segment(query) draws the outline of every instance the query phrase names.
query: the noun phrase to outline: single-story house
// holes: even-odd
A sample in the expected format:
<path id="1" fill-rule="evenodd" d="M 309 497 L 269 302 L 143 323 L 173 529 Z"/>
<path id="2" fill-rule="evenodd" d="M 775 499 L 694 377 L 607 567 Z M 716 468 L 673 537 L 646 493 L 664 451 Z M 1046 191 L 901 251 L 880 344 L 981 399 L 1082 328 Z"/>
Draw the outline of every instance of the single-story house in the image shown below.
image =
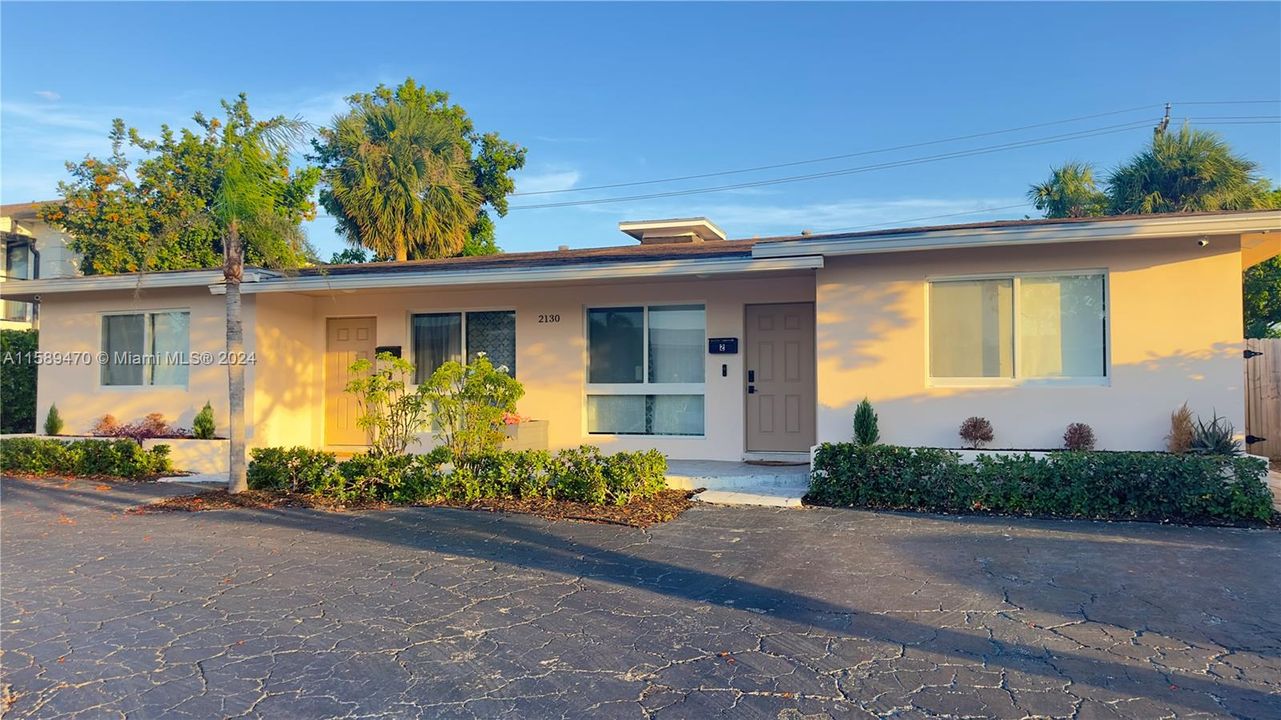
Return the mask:
<path id="1" fill-rule="evenodd" d="M 547 422 L 551 448 L 591 443 L 610 450 L 656 448 L 675 459 L 797 458 L 818 442 L 848 439 L 855 406 L 867 396 L 879 414 L 884 442 L 956 448 L 958 426 L 970 415 L 991 420 L 999 448 L 1055 448 L 1069 422 L 1091 424 L 1103 449 L 1161 449 L 1171 411 L 1185 402 L 1205 418 L 1213 412 L 1244 428 L 1242 269 L 1281 253 L 1281 210 L 1003 222 L 732 240 L 705 218 L 623 223 L 627 246 L 418 261 L 315 267 L 292 272 L 247 269 L 243 287 L 247 370 L 247 430 L 250 446 L 297 445 L 355 451 L 367 443 L 344 387 L 350 362 L 385 347 L 413 361 L 420 379 L 442 363 L 482 352 L 510 369 L 527 389 L 519 413 Z M 224 288 L 219 271 L 187 271 L 5 282 L 6 296 L 41 304 L 38 417 L 56 402 L 70 433 L 84 433 L 106 412 L 125 422 L 157 411 L 185 425 L 209 399 L 226 431 L 227 375 L 224 365 Z"/>

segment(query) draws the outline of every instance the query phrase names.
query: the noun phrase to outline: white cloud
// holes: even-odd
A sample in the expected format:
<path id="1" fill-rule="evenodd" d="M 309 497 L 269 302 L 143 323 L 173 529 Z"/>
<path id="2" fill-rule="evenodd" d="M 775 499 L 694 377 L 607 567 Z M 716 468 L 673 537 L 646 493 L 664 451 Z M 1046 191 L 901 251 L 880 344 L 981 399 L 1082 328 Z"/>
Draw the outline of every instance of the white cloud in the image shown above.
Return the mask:
<path id="1" fill-rule="evenodd" d="M 516 192 L 525 193 L 544 192 L 569 189 L 574 187 L 580 180 L 581 174 L 578 170 L 572 169 L 552 170 L 539 173 L 522 172 L 516 179 Z"/>
<path id="2" fill-rule="evenodd" d="M 33 93 L 37 96 L 43 99 L 51 102 L 55 102 L 61 99 L 61 95 L 55 91 L 49 90 L 40 90 Z"/>

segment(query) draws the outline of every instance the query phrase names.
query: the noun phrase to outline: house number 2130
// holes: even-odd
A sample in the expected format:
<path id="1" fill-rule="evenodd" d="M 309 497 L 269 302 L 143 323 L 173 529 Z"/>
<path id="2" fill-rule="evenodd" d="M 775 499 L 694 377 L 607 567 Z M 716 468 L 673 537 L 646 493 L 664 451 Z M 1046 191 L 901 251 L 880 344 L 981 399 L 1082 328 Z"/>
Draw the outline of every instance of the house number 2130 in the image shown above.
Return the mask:
<path id="1" fill-rule="evenodd" d="M 547 323 L 559 323 L 561 318 L 559 314 L 538 314 L 538 323 L 542 324 Z"/>

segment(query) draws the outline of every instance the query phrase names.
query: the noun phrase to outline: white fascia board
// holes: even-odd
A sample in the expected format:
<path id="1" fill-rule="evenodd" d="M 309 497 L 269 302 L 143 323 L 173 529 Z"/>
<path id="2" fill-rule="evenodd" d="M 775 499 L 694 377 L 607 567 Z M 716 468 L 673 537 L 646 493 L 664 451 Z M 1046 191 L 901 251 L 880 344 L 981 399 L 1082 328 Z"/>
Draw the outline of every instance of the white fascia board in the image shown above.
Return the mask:
<path id="1" fill-rule="evenodd" d="M 939 249 L 1083 242 L 1281 231 L 1281 210 L 1218 216 L 1178 216 L 1136 219 L 1128 222 L 1116 220 L 995 228 L 936 230 L 843 238 L 765 242 L 753 246 L 753 257 L 777 258 L 803 254 L 820 254 L 826 256 L 866 254 Z"/>
<path id="2" fill-rule="evenodd" d="M 171 272 L 148 274 L 95 275 L 90 276 L 7 281 L 0 285 L 0 294 L 7 299 L 20 299 L 29 300 L 37 296 L 45 297 L 58 294 L 105 291 L 133 290 L 149 290 L 161 288 L 198 287 L 223 281 L 222 270 L 204 271 Z M 260 271 L 246 271 L 243 282 L 254 283 L 273 274 Z"/>
<path id="3" fill-rule="evenodd" d="M 389 289 L 405 287 L 430 288 L 453 286 L 610 280 L 617 279 L 664 279 L 669 277 L 815 269 L 823 267 L 823 258 L 812 256 L 760 259 L 743 257 L 733 258 L 686 259 L 614 263 L 585 263 L 571 266 L 438 270 L 424 272 L 358 273 L 346 275 L 315 275 L 303 277 L 282 276 L 256 283 L 242 285 L 242 293 L 252 294 L 275 292 L 328 291 L 372 289 Z M 209 287 L 213 294 L 225 294 L 225 287 L 220 283 Z"/>

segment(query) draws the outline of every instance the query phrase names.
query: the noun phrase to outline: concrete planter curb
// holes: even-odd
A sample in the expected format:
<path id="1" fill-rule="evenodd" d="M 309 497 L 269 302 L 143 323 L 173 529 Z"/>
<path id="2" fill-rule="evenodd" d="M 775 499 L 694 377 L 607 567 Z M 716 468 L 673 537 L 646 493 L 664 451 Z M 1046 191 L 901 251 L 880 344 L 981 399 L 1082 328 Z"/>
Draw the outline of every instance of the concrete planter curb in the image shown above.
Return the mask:
<path id="1" fill-rule="evenodd" d="M 515 424 L 505 425 L 503 429 L 506 439 L 503 444 L 503 450 L 547 450 L 549 446 L 548 435 L 549 420 L 531 420 Z"/>
<path id="2" fill-rule="evenodd" d="M 199 474 L 210 474 L 226 476 L 229 471 L 229 440 L 223 439 L 162 438 L 151 438 L 142 440 L 142 448 L 149 450 L 159 445 L 167 445 L 170 449 L 170 458 L 174 467 L 178 470 Z"/>

